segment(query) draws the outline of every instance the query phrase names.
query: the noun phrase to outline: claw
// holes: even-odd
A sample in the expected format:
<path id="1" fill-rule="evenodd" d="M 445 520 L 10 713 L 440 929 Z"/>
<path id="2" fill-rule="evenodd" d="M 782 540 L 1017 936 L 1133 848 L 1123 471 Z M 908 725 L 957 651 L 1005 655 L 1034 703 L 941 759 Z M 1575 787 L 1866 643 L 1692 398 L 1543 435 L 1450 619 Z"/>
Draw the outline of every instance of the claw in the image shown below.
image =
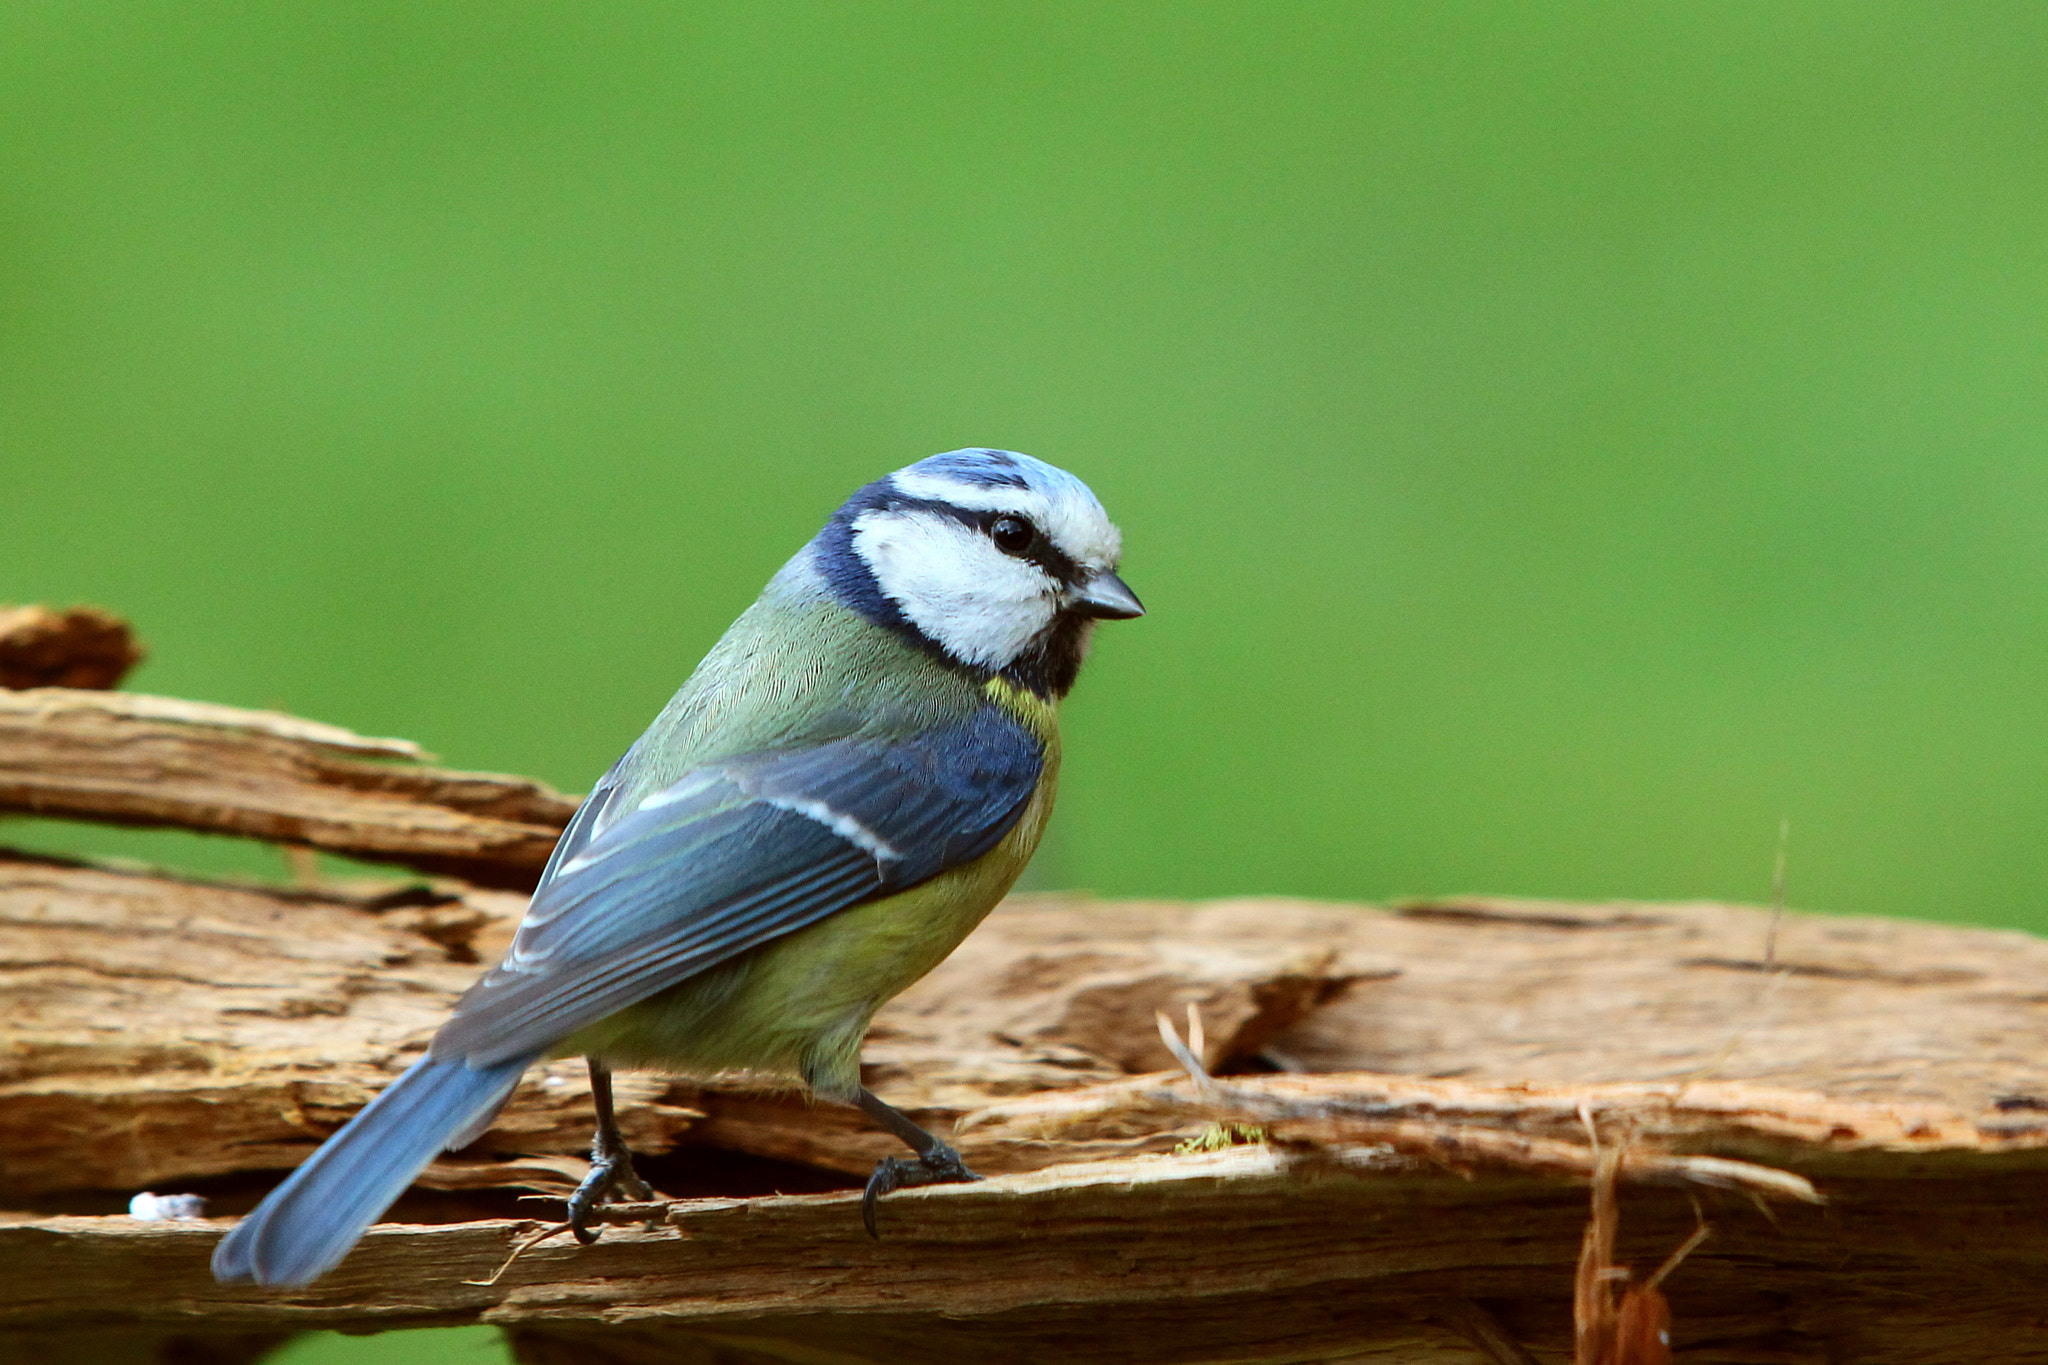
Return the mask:
<path id="1" fill-rule="evenodd" d="M 615 1191 L 634 1201 L 651 1201 L 656 1197 L 652 1189 L 635 1173 L 629 1152 L 622 1149 L 614 1153 L 595 1153 L 592 1168 L 567 1202 L 567 1222 L 578 1243 L 589 1245 L 599 1239 L 602 1229 L 590 1226 L 590 1219 L 597 1209 Z"/>
<path id="2" fill-rule="evenodd" d="M 897 1190 L 935 1184 L 976 1182 L 984 1178 L 969 1169 L 957 1151 L 943 1144 L 938 1144 L 920 1157 L 887 1157 L 879 1161 L 864 1189 L 862 1205 L 863 1224 L 871 1238 L 878 1240 L 877 1203 L 879 1197 Z"/>

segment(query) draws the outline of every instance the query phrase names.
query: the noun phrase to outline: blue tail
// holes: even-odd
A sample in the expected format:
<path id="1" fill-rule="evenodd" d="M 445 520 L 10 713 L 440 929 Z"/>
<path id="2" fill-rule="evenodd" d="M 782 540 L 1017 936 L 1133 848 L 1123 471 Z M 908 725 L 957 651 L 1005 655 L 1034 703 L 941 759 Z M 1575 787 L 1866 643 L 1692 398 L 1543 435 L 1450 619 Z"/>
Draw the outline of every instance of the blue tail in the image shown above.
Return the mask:
<path id="1" fill-rule="evenodd" d="M 471 1140 L 503 1104 L 534 1056 L 474 1070 L 457 1058 L 440 1062 L 424 1056 L 335 1134 L 219 1243 L 211 1261 L 218 1281 L 252 1280 L 261 1285 L 298 1286 L 313 1281 L 337 1264 L 424 1167 L 442 1150 Z"/>

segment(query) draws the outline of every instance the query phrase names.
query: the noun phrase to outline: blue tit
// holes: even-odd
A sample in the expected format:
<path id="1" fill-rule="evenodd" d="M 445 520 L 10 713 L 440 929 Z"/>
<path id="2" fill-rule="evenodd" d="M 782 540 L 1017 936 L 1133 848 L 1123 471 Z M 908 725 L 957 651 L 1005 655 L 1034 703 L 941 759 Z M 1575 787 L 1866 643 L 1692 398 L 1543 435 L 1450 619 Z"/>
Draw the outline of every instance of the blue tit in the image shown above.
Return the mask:
<path id="1" fill-rule="evenodd" d="M 1011 887 L 1036 848 L 1053 803 L 1058 765 L 1057 704 L 1074 682 L 1096 620 L 1140 617 L 1143 606 L 1117 575 L 1121 537 L 1086 484 L 1067 472 L 1020 453 L 970 448 L 927 458 L 857 491 L 776 575 L 583 804 L 562 834 L 506 956 L 467 992 L 422 1057 L 324 1144 L 218 1245 L 211 1265 L 219 1280 L 302 1286 L 332 1269 L 436 1154 L 468 1145 L 488 1127 L 526 1069 L 544 1057 L 586 1056 L 599 1116 L 591 1173 L 569 1202 L 578 1239 L 595 1240 L 590 1216 L 610 1193 L 649 1198 L 611 1115 L 610 1067 L 643 1067 L 697 1079 L 738 1072 L 802 1083 L 823 1099 L 856 1105 L 914 1152 L 878 1165 L 862 1207 L 872 1233 L 876 1196 L 907 1185 L 977 1179 L 954 1150 L 861 1085 L 859 1049 L 875 1010 L 944 959 Z"/>

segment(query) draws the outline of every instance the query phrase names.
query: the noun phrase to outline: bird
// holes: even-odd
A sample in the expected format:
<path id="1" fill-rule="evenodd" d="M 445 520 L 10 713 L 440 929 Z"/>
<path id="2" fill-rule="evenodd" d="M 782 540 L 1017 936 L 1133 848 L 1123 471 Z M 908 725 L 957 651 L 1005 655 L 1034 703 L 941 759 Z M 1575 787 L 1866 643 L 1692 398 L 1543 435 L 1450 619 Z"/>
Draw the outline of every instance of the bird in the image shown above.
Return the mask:
<path id="1" fill-rule="evenodd" d="M 1077 679 L 1096 622 L 1144 616 L 1142 603 L 1119 576 L 1122 536 L 1084 481 L 1022 452 L 972 447 L 930 456 L 858 489 L 774 577 L 576 811 L 551 854 L 506 955 L 473 984 L 418 1058 L 219 1241 L 211 1265 L 218 1281 L 301 1287 L 329 1272 L 439 1152 L 464 1148 L 487 1129 L 527 1069 L 544 1058 L 586 1057 L 597 1120 L 590 1172 L 568 1201 L 568 1225 L 583 1244 L 597 1239 L 592 1216 L 609 1197 L 652 1198 L 614 1118 L 612 1068 L 645 1068 L 696 1079 L 737 1072 L 796 1083 L 823 1100 L 853 1105 L 911 1149 L 876 1165 L 861 1206 L 872 1235 L 878 1198 L 903 1187 L 980 1179 L 954 1149 L 862 1085 L 859 1050 L 875 1010 L 942 961 L 1012 887 L 1036 848 L 1052 809 L 1059 765 L 1058 705 Z"/>

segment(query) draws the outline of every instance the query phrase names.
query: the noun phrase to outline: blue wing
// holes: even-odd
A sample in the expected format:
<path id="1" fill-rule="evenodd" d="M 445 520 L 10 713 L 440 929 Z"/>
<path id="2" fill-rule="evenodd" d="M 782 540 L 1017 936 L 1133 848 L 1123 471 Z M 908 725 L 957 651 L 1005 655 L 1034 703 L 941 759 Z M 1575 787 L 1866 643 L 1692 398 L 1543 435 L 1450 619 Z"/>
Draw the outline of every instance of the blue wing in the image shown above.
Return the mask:
<path id="1" fill-rule="evenodd" d="M 431 1056 L 484 1068 L 545 1050 L 571 1033 L 667 987 L 864 900 L 902 890 L 990 851 L 1013 826 L 1043 772 L 1043 747 L 1016 720 L 991 705 L 913 736 L 840 739 L 808 748 L 762 752 L 708 765 L 654 794 L 601 830 L 597 817 L 567 833 L 505 959 L 474 986 L 434 1040 Z M 592 799 L 615 803 L 619 786 L 610 773 Z"/>
<path id="2" fill-rule="evenodd" d="M 637 741 L 599 780 L 578 807 L 565 827 L 539 877 L 536 887 L 544 887 L 556 876 L 561 865 L 579 854 L 605 822 L 622 795 L 623 774 L 640 747 Z"/>

